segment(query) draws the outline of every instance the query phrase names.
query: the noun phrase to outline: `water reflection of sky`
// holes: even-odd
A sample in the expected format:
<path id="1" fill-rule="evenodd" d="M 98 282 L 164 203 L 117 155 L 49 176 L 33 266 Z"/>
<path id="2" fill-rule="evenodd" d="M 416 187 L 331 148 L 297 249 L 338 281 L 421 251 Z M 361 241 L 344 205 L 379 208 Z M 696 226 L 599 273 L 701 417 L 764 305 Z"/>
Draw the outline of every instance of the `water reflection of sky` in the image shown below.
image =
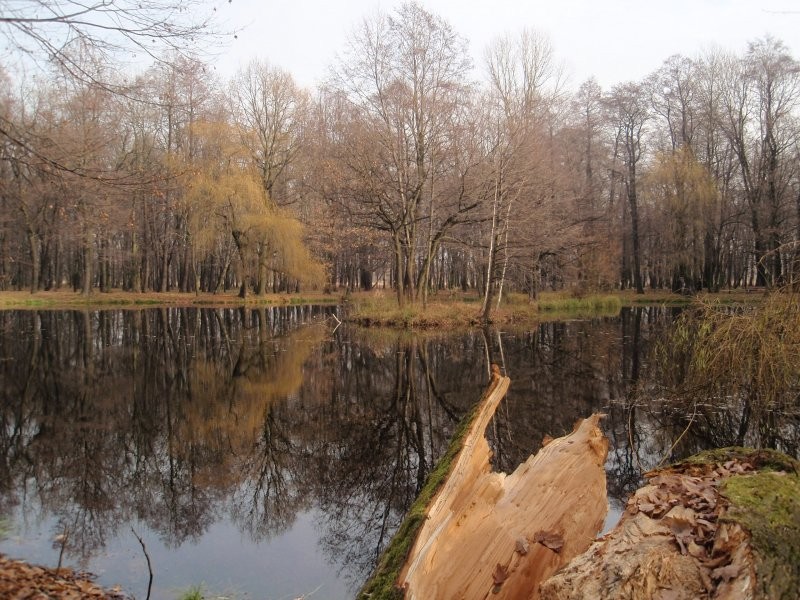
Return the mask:
<path id="1" fill-rule="evenodd" d="M 50 566 L 57 565 L 60 547 L 52 542 L 67 524 L 71 531 L 63 563 L 95 572 L 104 586 L 118 585 L 138 598 L 145 597 L 148 575 L 145 559 L 131 526 L 143 537 L 155 569 L 154 598 L 176 598 L 180 591 L 202 584 L 207 597 L 291 599 L 305 595 L 327 599 L 351 598 L 371 569 L 465 412 L 479 397 L 487 381 L 487 360 L 500 364 L 512 380 L 511 390 L 487 431 L 496 468 L 509 472 L 540 447 L 542 437 L 570 432 L 575 420 L 596 411 L 609 413 L 602 427 L 611 441 L 607 469 L 611 510 L 606 529 L 618 520 L 626 495 L 640 483 L 641 470 L 654 466 L 685 426 L 685 417 L 628 400 L 648 371 L 648 350 L 675 316 L 665 309 L 626 310 L 620 317 L 543 324 L 531 331 L 474 331 L 451 336 L 420 336 L 330 326 L 323 308 L 287 307 L 256 310 L 207 309 L 83 312 L 0 312 L 0 515 L 11 519 L 11 532 L 0 544 L 0 552 Z M 677 451 L 691 453 L 729 434 L 717 426 L 709 439 L 701 426 Z"/>
<path id="2" fill-rule="evenodd" d="M 207 598 L 224 597 L 237 599 L 282 600 L 297 598 L 315 592 L 318 597 L 343 600 L 352 597 L 353 593 L 339 574 L 339 567 L 330 561 L 318 544 L 320 533 L 316 524 L 319 520 L 319 512 L 314 510 L 299 513 L 289 529 L 269 540 L 254 543 L 230 518 L 220 517 L 198 540 L 186 542 L 175 548 L 166 546 L 158 534 L 139 521 L 130 524 L 143 539 L 152 563 L 154 572 L 152 599 L 176 598 L 190 586 L 201 586 Z M 98 576 L 98 581 L 108 587 L 118 585 L 136 598 L 145 598 L 149 576 L 146 560 L 138 541 L 125 524 L 105 540 L 105 548 L 83 565 L 66 558 L 63 564 L 79 569 L 86 569 Z M 12 516 L 11 534 L 0 544 L 1 551 L 9 556 L 22 557 L 37 564 L 57 565 L 60 545 L 53 541 L 58 527 L 55 517 L 26 522 L 25 513 L 19 508 Z"/>

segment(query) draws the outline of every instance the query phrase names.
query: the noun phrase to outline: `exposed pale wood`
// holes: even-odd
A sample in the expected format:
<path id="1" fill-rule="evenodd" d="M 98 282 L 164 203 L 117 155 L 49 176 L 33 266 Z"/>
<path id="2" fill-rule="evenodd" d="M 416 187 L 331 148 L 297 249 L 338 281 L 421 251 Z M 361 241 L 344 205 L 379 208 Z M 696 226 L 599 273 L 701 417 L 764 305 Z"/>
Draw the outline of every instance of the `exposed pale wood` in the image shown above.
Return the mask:
<path id="1" fill-rule="evenodd" d="M 572 434 L 552 441 L 510 475 L 490 472 L 490 448 L 483 434 L 507 388 L 510 380 L 496 375 L 494 383 L 470 429 L 450 477 L 429 509 L 428 518 L 417 539 L 399 579 L 408 600 L 537 598 L 539 583 L 572 558 L 587 549 L 601 528 L 607 511 L 604 464 L 609 444 L 597 426 L 601 415 L 594 415 L 578 424 Z M 537 541 L 542 538 L 554 550 Z"/>

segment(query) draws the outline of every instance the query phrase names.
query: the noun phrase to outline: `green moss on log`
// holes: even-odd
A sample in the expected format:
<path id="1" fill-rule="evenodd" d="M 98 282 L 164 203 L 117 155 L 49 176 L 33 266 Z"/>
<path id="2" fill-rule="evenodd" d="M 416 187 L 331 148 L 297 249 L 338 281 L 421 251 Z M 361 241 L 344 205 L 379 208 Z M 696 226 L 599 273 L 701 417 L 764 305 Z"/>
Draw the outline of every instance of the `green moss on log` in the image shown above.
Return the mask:
<path id="1" fill-rule="evenodd" d="M 797 473 L 797 461 L 788 460 L 794 463 L 795 469 L 763 470 L 751 475 L 734 476 L 725 480 L 720 491 L 731 504 L 724 519 L 739 523 L 750 533 L 755 559 L 757 578 L 756 592 L 760 598 L 779 599 L 800 599 L 800 477 Z"/>
<path id="2" fill-rule="evenodd" d="M 723 520 L 739 524 L 750 534 L 756 569 L 756 598 L 794 600 L 800 597 L 800 462 L 775 450 L 733 447 L 705 451 L 680 462 L 672 467 L 678 469 L 709 468 L 735 461 L 752 465 L 756 472 L 730 475 L 721 482 L 720 493 L 728 501 L 729 506 Z"/>
<path id="3" fill-rule="evenodd" d="M 403 591 L 396 587 L 396 582 L 419 531 L 426 519 L 427 509 L 438 491 L 447 479 L 454 461 L 463 447 L 464 439 L 484 399 L 485 395 L 459 423 L 445 454 L 438 462 L 390 543 L 382 555 L 372 576 L 364 585 L 357 596 L 358 600 L 395 600 L 403 597 Z"/>
<path id="4" fill-rule="evenodd" d="M 739 447 L 727 447 L 716 449 L 706 450 L 681 461 L 673 466 L 678 467 L 685 465 L 707 465 L 712 467 L 719 464 L 723 464 L 731 460 L 747 462 L 753 465 L 756 470 L 763 471 L 781 471 L 798 474 L 799 462 L 782 453 L 771 449 L 758 449 Z"/>

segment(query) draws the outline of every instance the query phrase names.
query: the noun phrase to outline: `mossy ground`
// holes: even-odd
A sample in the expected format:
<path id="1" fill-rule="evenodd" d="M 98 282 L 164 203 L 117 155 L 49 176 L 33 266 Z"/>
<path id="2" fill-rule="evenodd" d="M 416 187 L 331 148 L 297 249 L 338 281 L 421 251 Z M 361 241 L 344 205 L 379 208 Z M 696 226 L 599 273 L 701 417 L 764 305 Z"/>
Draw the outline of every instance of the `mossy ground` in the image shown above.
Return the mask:
<path id="1" fill-rule="evenodd" d="M 725 519 L 740 523 L 750 534 L 756 564 L 758 597 L 773 599 L 790 599 L 800 598 L 800 477 L 796 472 L 762 470 L 752 475 L 731 477 L 725 481 L 720 491 L 729 500 L 730 505 Z"/>

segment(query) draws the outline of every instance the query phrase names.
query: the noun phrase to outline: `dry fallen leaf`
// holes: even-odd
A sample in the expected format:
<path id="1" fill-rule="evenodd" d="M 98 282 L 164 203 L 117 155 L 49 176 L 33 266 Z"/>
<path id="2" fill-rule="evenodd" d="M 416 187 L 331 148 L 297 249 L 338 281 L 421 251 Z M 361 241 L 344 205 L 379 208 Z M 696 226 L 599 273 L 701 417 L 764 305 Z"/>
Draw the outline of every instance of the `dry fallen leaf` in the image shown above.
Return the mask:
<path id="1" fill-rule="evenodd" d="M 498 563 L 495 568 L 492 575 L 493 581 L 496 586 L 502 585 L 502 583 L 508 579 L 509 574 L 506 566 L 502 565 Z"/>
<path id="2" fill-rule="evenodd" d="M 19 599 L 33 599 L 56 598 L 67 600 L 81 600 L 87 598 L 111 599 L 125 597 L 118 588 L 114 590 L 105 590 L 94 584 L 89 574 L 73 572 L 70 568 L 50 569 L 29 565 L 21 561 L 13 561 L 0 554 L 0 598 Z"/>
<path id="3" fill-rule="evenodd" d="M 647 514 L 653 512 L 655 508 L 655 505 L 649 502 L 638 502 L 638 510 Z"/>
<path id="4" fill-rule="evenodd" d="M 522 537 L 518 537 L 515 542 L 515 551 L 521 555 L 527 555 L 529 550 L 529 545 L 528 540 Z"/>
<path id="5" fill-rule="evenodd" d="M 714 569 L 711 574 L 712 578 L 716 580 L 723 580 L 724 582 L 728 582 L 738 576 L 740 571 L 739 566 L 732 564 L 730 564 L 725 566 Z"/>
<path id="6" fill-rule="evenodd" d="M 533 541 L 541 544 L 557 553 L 559 553 L 563 547 L 564 543 L 563 537 L 559 533 L 540 531 L 534 535 Z"/>

